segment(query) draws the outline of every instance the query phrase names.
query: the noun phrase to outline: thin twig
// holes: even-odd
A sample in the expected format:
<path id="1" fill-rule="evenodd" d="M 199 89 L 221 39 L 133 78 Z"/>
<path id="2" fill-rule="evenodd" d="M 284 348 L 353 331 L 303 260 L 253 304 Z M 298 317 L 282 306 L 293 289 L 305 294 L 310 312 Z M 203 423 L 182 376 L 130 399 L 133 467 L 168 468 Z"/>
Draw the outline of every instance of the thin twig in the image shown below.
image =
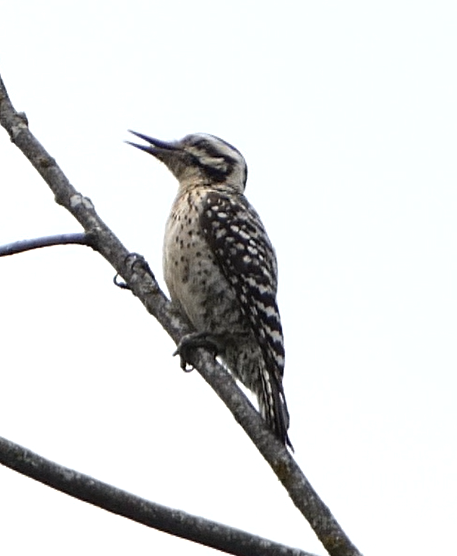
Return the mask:
<path id="1" fill-rule="evenodd" d="M 129 263 L 128 252 L 97 214 L 90 200 L 76 191 L 53 159 L 30 132 L 26 118 L 14 110 L 0 77 L 0 122 L 10 135 L 11 139 L 37 170 L 54 193 L 56 201 L 69 210 L 87 232 L 94 236 L 94 247 L 110 262 L 151 314 L 155 316 L 176 343 L 191 329 L 172 309 L 168 300 L 144 265 Z M 318 496 L 289 452 L 270 431 L 231 377 L 206 350 L 197 349 L 190 362 L 217 393 L 252 440 L 287 490 L 294 503 L 306 518 L 328 552 L 332 556 L 360 556 L 360 553 L 347 536 L 324 503 Z"/>
<path id="2" fill-rule="evenodd" d="M 0 246 L 0 257 L 12 255 L 44 247 L 73 244 L 92 246 L 92 238 L 89 234 L 83 233 L 74 233 L 70 234 L 61 234 L 50 236 L 17 241 L 16 242 Z"/>

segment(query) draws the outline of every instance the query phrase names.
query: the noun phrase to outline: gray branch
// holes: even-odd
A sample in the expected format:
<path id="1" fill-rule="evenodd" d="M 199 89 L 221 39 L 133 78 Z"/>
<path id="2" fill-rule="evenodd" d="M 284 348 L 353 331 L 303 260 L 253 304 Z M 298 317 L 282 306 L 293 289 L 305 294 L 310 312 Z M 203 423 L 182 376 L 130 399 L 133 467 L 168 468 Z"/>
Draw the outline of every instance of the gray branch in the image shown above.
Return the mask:
<path id="1" fill-rule="evenodd" d="M 74 233 L 70 234 L 61 234 L 25 240 L 16 241 L 16 242 L 0 246 L 0 257 L 12 255 L 44 247 L 60 245 L 76 244 L 90 246 L 92 245 L 92 238 L 89 234 L 83 233 Z"/>
<path id="2" fill-rule="evenodd" d="M 5 465 L 29 477 L 78 499 L 84 501 L 152 528 L 238 556 L 260 555 L 265 556 L 314 556 L 299 549 L 294 549 L 231 527 L 158 504 L 149 501 L 70 469 L 59 465 L 40 456 L 25 448 L 0 437 L 0 463 Z"/>
<path id="3" fill-rule="evenodd" d="M 8 132 L 13 143 L 18 147 L 40 174 L 54 193 L 56 202 L 66 208 L 93 239 L 92 246 L 109 262 L 147 309 L 161 324 L 176 343 L 191 330 L 186 322 L 172 310 L 171 305 L 145 264 L 136 264 L 138 259 L 130 256 L 127 250 L 97 214 L 91 201 L 72 186 L 55 161 L 45 150 L 29 130 L 26 117 L 14 110 L 0 78 L 0 123 Z M 198 348 L 189 361 L 212 387 L 247 433 L 286 489 L 294 503 L 308 521 L 330 556 L 361 556 L 322 500 L 318 496 L 289 452 L 265 425 L 260 416 L 237 386 L 227 371 L 219 365 L 207 351 Z"/>

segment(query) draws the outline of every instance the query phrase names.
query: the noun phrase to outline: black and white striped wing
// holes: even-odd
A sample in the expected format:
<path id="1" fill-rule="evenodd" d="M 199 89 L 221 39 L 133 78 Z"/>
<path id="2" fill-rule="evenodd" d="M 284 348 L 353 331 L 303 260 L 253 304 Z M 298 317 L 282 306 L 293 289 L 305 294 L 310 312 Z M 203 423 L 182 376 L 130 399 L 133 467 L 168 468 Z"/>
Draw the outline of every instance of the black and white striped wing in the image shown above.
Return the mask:
<path id="1" fill-rule="evenodd" d="M 234 289 L 242 311 L 249 320 L 254 334 L 261 348 L 268 369 L 276 375 L 280 391 L 282 391 L 282 379 L 284 367 L 284 344 L 279 312 L 276 301 L 277 281 L 277 265 L 275 253 L 258 214 L 242 195 L 230 196 L 212 190 L 205 196 L 200 221 L 203 235 L 215 256 L 223 273 Z"/>

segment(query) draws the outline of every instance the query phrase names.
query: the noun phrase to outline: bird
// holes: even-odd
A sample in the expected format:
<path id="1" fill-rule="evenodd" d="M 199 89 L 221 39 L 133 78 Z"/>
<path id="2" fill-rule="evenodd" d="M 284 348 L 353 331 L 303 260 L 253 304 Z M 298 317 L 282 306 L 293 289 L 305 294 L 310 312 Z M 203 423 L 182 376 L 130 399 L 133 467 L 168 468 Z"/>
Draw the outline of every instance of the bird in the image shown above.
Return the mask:
<path id="1" fill-rule="evenodd" d="M 196 330 L 182 339 L 177 348 L 185 367 L 185 355 L 188 349 L 202 346 L 212 348 L 236 379 L 256 395 L 261 416 L 279 440 L 293 450 L 288 434 L 289 416 L 283 386 L 285 350 L 283 334 L 277 300 L 278 271 L 276 255 L 261 219 L 244 194 L 247 178 L 247 165 L 241 153 L 229 143 L 213 135 L 202 133 L 189 134 L 182 139 L 166 142 L 137 132 L 129 131 L 144 141 L 145 145 L 127 141 L 131 145 L 152 155 L 164 164 L 178 181 L 179 187 L 166 224 L 163 247 L 163 272 L 172 303 Z"/>

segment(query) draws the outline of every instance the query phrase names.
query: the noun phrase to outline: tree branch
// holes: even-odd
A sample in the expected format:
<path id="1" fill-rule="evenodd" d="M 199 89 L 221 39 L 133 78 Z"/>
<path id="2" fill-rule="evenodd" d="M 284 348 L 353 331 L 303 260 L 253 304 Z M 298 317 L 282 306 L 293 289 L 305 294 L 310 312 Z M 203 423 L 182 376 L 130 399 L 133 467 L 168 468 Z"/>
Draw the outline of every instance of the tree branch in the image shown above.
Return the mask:
<path id="1" fill-rule="evenodd" d="M 12 141 L 23 153 L 37 170 L 54 193 L 56 201 L 67 209 L 93 238 L 93 246 L 118 272 L 151 314 L 153 314 L 177 344 L 182 336 L 190 331 L 188 324 L 172 309 L 170 303 L 145 265 L 138 264 L 116 237 L 98 216 L 90 200 L 75 190 L 51 156 L 45 150 L 28 129 L 28 123 L 24 115 L 15 112 L 0 77 L 0 123 L 8 132 Z M 189 362 L 195 367 L 223 401 L 260 451 L 288 492 L 294 503 L 306 518 L 328 552 L 332 556 L 360 556 L 360 552 L 351 542 L 322 500 L 318 496 L 291 455 L 269 430 L 258 413 L 249 402 L 226 370 L 221 367 L 207 351 L 198 348 Z"/>
<path id="2" fill-rule="evenodd" d="M 152 528 L 238 556 L 252 556 L 253 554 L 265 556 L 314 556 L 299 549 L 294 549 L 228 526 L 154 503 L 70 469 L 59 465 L 36 454 L 27 449 L 0 437 L 0 463 L 27 476 L 73 497 Z"/>
<path id="3" fill-rule="evenodd" d="M 92 238 L 89 234 L 83 233 L 73 233 L 71 234 L 61 234 L 50 236 L 19 241 L 1 246 L 0 247 L 0 257 L 12 255 L 44 247 L 60 245 L 75 244 L 92 246 Z"/>

